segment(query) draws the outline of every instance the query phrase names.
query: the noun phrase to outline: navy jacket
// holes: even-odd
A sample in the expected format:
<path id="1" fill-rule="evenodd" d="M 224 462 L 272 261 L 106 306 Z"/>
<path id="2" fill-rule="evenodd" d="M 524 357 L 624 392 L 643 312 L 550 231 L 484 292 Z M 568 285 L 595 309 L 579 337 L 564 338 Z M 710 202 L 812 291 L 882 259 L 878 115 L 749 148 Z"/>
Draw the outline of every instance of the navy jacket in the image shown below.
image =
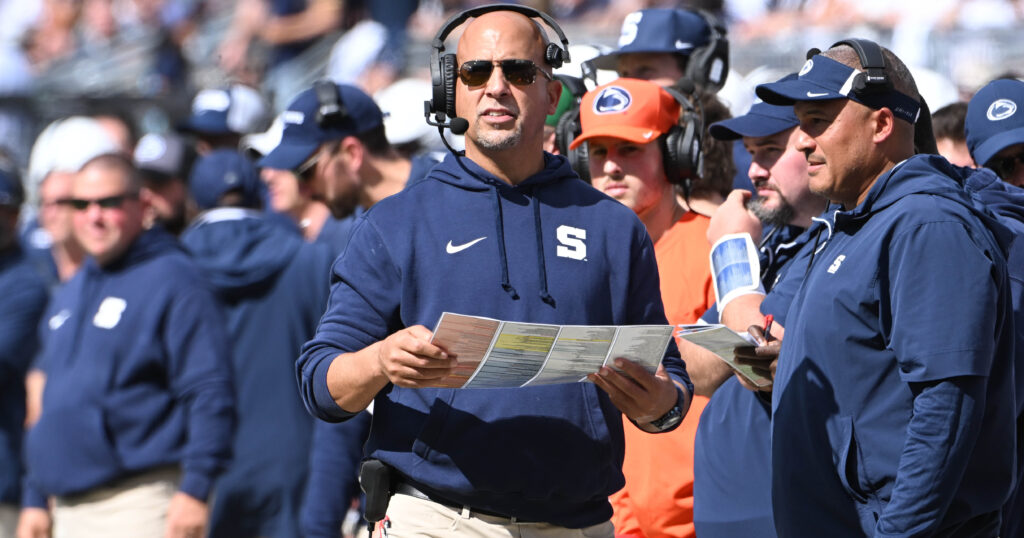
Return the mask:
<path id="1" fill-rule="evenodd" d="M 878 179 L 860 206 L 831 214 L 830 227 L 788 312 L 786 338 L 779 358 L 772 403 L 772 470 L 774 517 L 780 536 L 894 536 L 899 535 L 994 536 L 998 531 L 1000 509 L 1009 494 L 1015 473 L 1014 333 L 1005 255 L 1012 237 L 1008 230 L 978 208 L 961 188 L 965 173 L 937 155 L 911 157 Z"/>
<path id="2" fill-rule="evenodd" d="M 237 208 L 221 208 L 205 212 L 182 234 L 182 243 L 214 287 L 225 309 L 233 353 L 238 417 L 231 464 L 216 484 L 217 496 L 209 524 L 212 536 L 299 536 L 298 517 L 307 475 L 313 421 L 303 407 L 292 375 L 295 352 L 310 338 L 327 301 L 331 254 L 325 245 L 308 244 L 292 229 L 279 225 L 259 212 Z"/>
<path id="3" fill-rule="evenodd" d="M 967 177 L 965 188 L 972 198 L 993 212 L 998 220 L 1012 230 L 1015 238 L 1008 257 L 1008 271 L 1012 293 L 1016 339 L 1015 371 L 1016 375 L 1015 390 L 1017 402 L 1018 424 L 1018 479 L 1012 497 L 1003 510 L 1003 522 L 1000 536 L 1024 536 L 1024 189 L 1009 184 L 999 179 L 991 170 L 982 168 Z"/>
<path id="4" fill-rule="evenodd" d="M 326 371 L 337 353 L 357 351 L 402 328 L 418 324 L 433 328 L 444 311 L 526 322 L 591 325 L 665 324 L 652 243 L 634 212 L 579 181 L 564 158 L 546 155 L 546 168 L 515 187 L 500 181 L 466 158 L 447 157 L 424 180 L 373 206 L 358 223 L 347 251 L 334 263 L 329 308 L 297 364 L 303 399 L 311 412 L 326 420 L 343 420 L 350 415 L 333 403 L 326 384 Z M 621 467 L 623 447 L 621 414 L 603 392 L 588 382 L 516 389 L 406 389 L 389 386 L 377 395 L 367 453 L 390 464 L 417 486 L 451 500 L 487 510 L 579 529 L 608 519 L 612 512 L 606 497 L 623 486 Z M 673 344 L 663 363 L 675 380 L 690 384 Z"/>
<path id="5" fill-rule="evenodd" d="M 0 253 L 0 296 L 3 302 L 3 308 L 0 312 L 0 504 L 17 505 L 20 501 L 20 486 L 22 469 L 20 456 L 25 416 L 25 389 L 24 378 L 38 348 L 36 328 L 46 306 L 48 296 L 47 285 L 20 247 L 16 244 Z"/>
<path id="6" fill-rule="evenodd" d="M 70 495 L 96 488 L 128 474 L 178 462 L 183 469 L 180 491 L 205 501 L 215 478 L 228 464 L 234 415 L 230 357 L 223 316 L 209 287 L 174 238 L 157 227 L 141 235 L 118 260 L 102 268 L 90 257 L 80 271 L 55 294 L 40 327 L 43 349 L 39 366 L 47 375 L 42 414 L 37 424 L 27 434 L 25 448 L 28 490 L 23 497 L 27 505 L 40 506 L 41 494 Z"/>

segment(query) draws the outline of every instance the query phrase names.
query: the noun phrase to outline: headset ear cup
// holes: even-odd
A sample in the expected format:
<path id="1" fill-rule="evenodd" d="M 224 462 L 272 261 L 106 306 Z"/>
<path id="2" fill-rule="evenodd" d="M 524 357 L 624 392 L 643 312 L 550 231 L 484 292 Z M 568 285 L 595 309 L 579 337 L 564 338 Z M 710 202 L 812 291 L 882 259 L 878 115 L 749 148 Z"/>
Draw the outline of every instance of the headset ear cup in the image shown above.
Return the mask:
<path id="1" fill-rule="evenodd" d="M 592 182 L 589 170 L 589 144 L 585 142 L 575 149 L 569 150 L 567 157 L 572 168 L 582 180 L 588 183 Z"/>
<path id="2" fill-rule="evenodd" d="M 679 139 L 682 135 L 681 133 L 682 129 L 678 126 L 672 126 L 670 130 L 658 139 L 662 155 L 663 166 L 666 178 L 670 184 L 679 184 L 682 180 L 680 164 Z"/>
<path id="3" fill-rule="evenodd" d="M 444 94 L 444 112 L 450 118 L 456 117 L 455 108 L 455 80 L 457 73 L 456 56 L 453 54 L 446 54 L 441 57 L 441 71 Z"/>
<path id="4" fill-rule="evenodd" d="M 557 69 L 561 67 L 564 61 L 564 57 L 562 49 L 557 45 L 553 43 L 548 43 L 545 50 L 545 62 L 554 69 Z"/>

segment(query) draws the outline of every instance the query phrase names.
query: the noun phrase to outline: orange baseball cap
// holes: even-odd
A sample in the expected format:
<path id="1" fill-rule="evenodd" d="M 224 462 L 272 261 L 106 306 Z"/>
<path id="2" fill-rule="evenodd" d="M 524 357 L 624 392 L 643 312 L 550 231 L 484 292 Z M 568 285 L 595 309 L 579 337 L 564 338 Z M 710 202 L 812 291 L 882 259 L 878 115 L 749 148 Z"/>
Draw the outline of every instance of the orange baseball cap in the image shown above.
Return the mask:
<path id="1" fill-rule="evenodd" d="M 640 79 L 620 78 L 597 87 L 584 95 L 580 107 L 581 134 L 571 142 L 569 148 L 574 149 L 587 140 L 596 137 L 611 137 L 641 144 L 652 142 L 679 122 L 680 104 L 667 92 L 655 83 Z"/>

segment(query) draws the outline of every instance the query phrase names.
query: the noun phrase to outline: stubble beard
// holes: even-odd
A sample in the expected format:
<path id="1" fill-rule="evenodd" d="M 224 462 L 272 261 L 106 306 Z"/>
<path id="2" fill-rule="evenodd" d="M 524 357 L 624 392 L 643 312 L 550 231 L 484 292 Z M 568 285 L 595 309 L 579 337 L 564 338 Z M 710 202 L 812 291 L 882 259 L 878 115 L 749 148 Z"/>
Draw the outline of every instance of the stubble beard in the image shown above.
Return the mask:
<path id="1" fill-rule="evenodd" d="M 778 208 L 769 208 L 764 205 L 764 198 L 751 199 L 746 204 L 746 208 L 752 212 L 759 220 L 766 224 L 776 226 L 786 226 L 791 222 L 795 215 L 795 211 L 792 205 L 782 197 L 780 192 Z"/>
<path id="2" fill-rule="evenodd" d="M 510 131 L 497 131 L 493 130 L 477 135 L 475 142 L 478 147 L 485 150 L 496 151 L 509 149 L 517 145 L 522 140 L 522 129 L 521 125 L 516 125 L 514 129 Z"/>

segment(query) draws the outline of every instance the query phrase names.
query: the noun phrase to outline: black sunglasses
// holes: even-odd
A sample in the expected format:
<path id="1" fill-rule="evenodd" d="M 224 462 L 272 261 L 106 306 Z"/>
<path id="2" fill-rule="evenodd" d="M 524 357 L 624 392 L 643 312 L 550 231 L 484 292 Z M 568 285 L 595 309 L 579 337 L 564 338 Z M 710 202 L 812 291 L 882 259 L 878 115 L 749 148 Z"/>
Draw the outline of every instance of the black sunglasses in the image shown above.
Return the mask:
<path id="1" fill-rule="evenodd" d="M 1016 154 L 1005 157 L 991 159 L 985 166 L 993 171 L 1001 178 L 1005 180 L 1013 173 L 1018 163 L 1024 163 L 1024 150 Z"/>
<path id="2" fill-rule="evenodd" d="M 74 210 L 82 211 L 87 210 L 93 203 L 104 209 L 109 209 L 120 208 L 127 199 L 134 199 L 135 195 L 121 194 L 92 200 L 80 199 L 70 199 L 66 201 Z"/>
<path id="3" fill-rule="evenodd" d="M 485 85 L 490 78 L 495 65 L 500 65 L 503 75 L 508 82 L 517 86 L 527 86 L 534 83 L 538 72 L 545 76 L 548 80 L 552 80 L 552 76 L 545 72 L 532 61 L 524 59 L 506 59 L 497 61 L 483 60 L 472 60 L 462 63 L 459 69 L 459 78 L 469 87 Z"/>

